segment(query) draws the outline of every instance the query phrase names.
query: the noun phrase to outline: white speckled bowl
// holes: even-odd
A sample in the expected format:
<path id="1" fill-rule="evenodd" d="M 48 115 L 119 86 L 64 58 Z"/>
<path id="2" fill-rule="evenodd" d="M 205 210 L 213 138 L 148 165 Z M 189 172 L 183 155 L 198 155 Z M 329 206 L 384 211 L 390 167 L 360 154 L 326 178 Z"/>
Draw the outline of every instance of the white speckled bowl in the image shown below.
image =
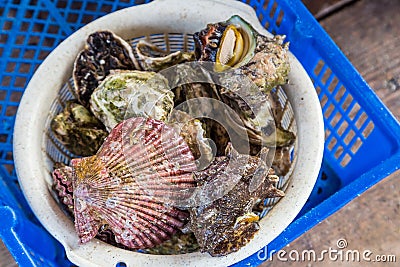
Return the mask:
<path id="1" fill-rule="evenodd" d="M 51 180 L 44 142 L 45 124 L 53 101 L 57 96 L 58 90 L 70 78 L 75 57 L 82 48 L 87 36 L 94 31 L 108 29 L 126 39 L 161 32 L 193 33 L 203 28 L 207 23 L 225 20 L 234 14 L 238 14 L 248 21 L 260 32 L 268 34 L 259 23 L 254 11 L 248 6 L 235 1 L 217 0 L 194 0 L 190 1 L 172 0 L 158 0 L 151 3 L 121 10 L 103 17 L 83 27 L 60 44 L 47 58 L 39 68 L 27 87 L 19 107 L 14 131 L 14 153 L 16 169 L 21 187 L 33 211 L 44 226 L 65 248 L 68 258 L 74 263 L 80 266 L 113 266 L 122 261 L 128 266 L 221 266 L 229 265 L 241 260 L 256 252 L 271 241 L 283 231 L 296 216 L 305 203 L 314 185 L 319 171 L 322 158 L 324 137 L 322 115 L 318 99 L 312 84 L 304 69 L 294 56 L 290 55 L 291 70 L 290 77 L 290 85 L 283 88 L 292 106 L 297 124 L 297 161 L 287 188 L 286 194 L 260 222 L 261 228 L 250 243 L 235 253 L 222 257 L 212 257 L 207 254 L 195 253 L 165 256 L 142 254 L 117 248 L 95 239 L 84 245 L 80 244 L 72 221 L 63 212 L 52 196 L 48 188 Z"/>

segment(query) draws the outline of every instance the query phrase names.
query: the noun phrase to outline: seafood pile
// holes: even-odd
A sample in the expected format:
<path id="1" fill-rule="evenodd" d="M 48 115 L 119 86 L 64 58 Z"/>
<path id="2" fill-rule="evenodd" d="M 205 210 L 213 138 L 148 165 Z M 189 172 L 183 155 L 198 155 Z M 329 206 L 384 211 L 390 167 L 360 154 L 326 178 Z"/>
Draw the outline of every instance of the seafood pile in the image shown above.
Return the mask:
<path id="1" fill-rule="evenodd" d="M 276 88 L 288 82 L 289 65 L 287 44 L 282 36 L 267 37 L 260 34 L 248 23 L 239 16 L 234 16 L 226 21 L 209 24 L 202 30 L 193 35 L 195 47 L 193 51 L 177 51 L 170 53 L 144 39 L 133 45 L 108 30 L 100 31 L 89 34 L 84 49 L 77 55 L 72 75 L 74 82 L 74 99 L 67 101 L 62 112 L 55 116 L 50 124 L 52 132 L 60 144 L 74 156 L 68 166 L 57 162 L 52 173 L 54 190 L 60 203 L 73 219 L 80 242 L 85 243 L 95 238 L 121 248 L 155 254 L 176 254 L 197 251 L 206 252 L 213 256 L 223 256 L 238 250 L 249 242 L 259 229 L 260 207 L 266 198 L 281 198 L 285 193 L 277 188 L 280 179 L 288 173 L 291 165 L 290 155 L 295 141 L 295 134 L 281 125 L 284 110 L 276 94 Z"/>

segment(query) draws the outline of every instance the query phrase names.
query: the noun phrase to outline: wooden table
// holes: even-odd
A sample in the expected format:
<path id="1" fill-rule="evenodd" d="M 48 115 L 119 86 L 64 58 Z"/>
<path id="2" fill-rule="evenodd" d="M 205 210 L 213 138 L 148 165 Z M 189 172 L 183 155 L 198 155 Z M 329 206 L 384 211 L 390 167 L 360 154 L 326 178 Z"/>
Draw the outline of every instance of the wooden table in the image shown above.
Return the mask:
<path id="1" fill-rule="evenodd" d="M 327 0 L 323 1 L 313 0 L 303 0 L 307 6 L 365 79 L 397 118 L 400 119 L 400 18 L 400 0 L 386 0 L 382 1 L 372 0 Z M 399 228 L 400 216 L 400 172 L 397 172 L 378 184 L 290 244 L 285 250 L 289 253 L 291 249 L 300 252 L 313 249 L 318 252 L 330 247 L 336 249 L 336 243 L 338 239 L 345 238 L 348 243 L 348 249 L 363 251 L 369 249 L 375 254 L 397 254 L 397 262 L 400 262 L 400 232 Z M 328 260 L 321 262 L 308 261 L 304 262 L 283 262 L 275 259 L 266 262 L 261 266 L 378 266 L 384 266 L 379 263 L 336 262 Z M 11 257 L 0 243 L 0 266 L 16 266 Z M 397 266 L 393 262 L 387 266 Z"/>

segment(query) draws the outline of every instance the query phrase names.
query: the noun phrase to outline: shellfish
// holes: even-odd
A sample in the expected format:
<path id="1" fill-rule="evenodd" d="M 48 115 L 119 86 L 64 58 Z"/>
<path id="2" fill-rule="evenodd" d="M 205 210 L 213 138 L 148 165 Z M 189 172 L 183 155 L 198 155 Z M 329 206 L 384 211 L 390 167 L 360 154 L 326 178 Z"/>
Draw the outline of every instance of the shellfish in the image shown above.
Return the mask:
<path id="1" fill-rule="evenodd" d="M 50 125 L 52 131 L 57 139 L 72 153 L 79 156 L 89 156 L 95 154 L 108 134 L 101 122 L 94 117 L 85 107 L 73 101 L 67 101 L 66 105 L 62 112 L 55 116 Z"/>
<path id="2" fill-rule="evenodd" d="M 73 76 L 75 94 L 80 103 L 86 107 L 88 107 L 90 96 L 101 81 L 109 74 L 111 69 L 126 69 L 130 70 L 137 69 L 141 69 L 133 53 L 133 48 L 124 40 L 115 34 L 109 31 L 98 31 L 89 35 L 86 41 L 85 47 L 78 55 L 74 63 Z"/>
<path id="3" fill-rule="evenodd" d="M 115 70 L 110 73 L 92 93 L 90 101 L 90 108 L 93 113 L 106 127 L 109 131 L 119 123 L 125 119 L 132 117 L 149 117 L 158 120 L 166 121 L 173 108 L 174 104 L 173 100 L 174 96 L 173 92 L 168 88 L 168 82 L 163 75 L 154 72 L 140 71 Z"/>
<path id="4" fill-rule="evenodd" d="M 176 51 L 172 53 L 168 53 L 167 51 L 161 49 L 155 45 L 144 40 L 140 40 L 136 46 L 136 52 L 138 56 L 139 62 L 143 70 L 149 71 L 153 71 L 157 72 L 166 68 L 182 63 L 192 61 L 195 59 L 194 53 L 190 52 Z"/>
<path id="5" fill-rule="evenodd" d="M 237 73 L 242 73 L 248 77 L 263 91 L 267 92 L 278 85 L 287 83 L 288 75 L 290 68 L 288 54 L 288 43 L 283 44 L 284 37 L 278 35 L 273 38 L 266 37 L 257 32 L 251 25 L 239 16 L 235 15 L 226 21 L 207 25 L 208 27 L 194 34 L 196 58 L 201 61 L 210 61 L 215 63 L 214 70 L 218 72 L 224 71 L 230 68 L 238 69 Z"/>
<path id="6" fill-rule="evenodd" d="M 197 171 L 194 176 L 198 186 L 205 184 L 237 179 L 237 182 L 232 189 L 221 197 L 211 202 L 205 202 L 197 207 L 190 209 L 190 228 L 194 233 L 199 244 L 202 252 L 207 252 L 213 256 L 222 256 L 238 250 L 252 239 L 254 235 L 259 229 L 258 221 L 259 217 L 252 212 L 252 208 L 262 199 L 269 197 L 280 197 L 284 196 L 284 192 L 276 188 L 279 177 L 273 174 L 273 170 L 267 168 L 265 164 L 260 158 L 246 155 L 240 154 L 230 146 L 227 147 L 227 156 L 217 157 L 209 167 L 202 171 Z M 233 164 L 233 167 L 229 162 L 233 159 L 244 164 Z M 216 186 L 213 190 L 220 191 L 220 187 Z M 258 181 L 256 185 L 253 183 L 256 176 Z M 206 194 L 212 194 L 210 191 Z"/>
<path id="7" fill-rule="evenodd" d="M 192 173 L 197 168 L 189 148 L 180 136 L 170 127 L 159 121 L 146 118 L 139 117 L 126 120 L 117 125 L 110 133 L 96 155 L 72 160 L 71 165 L 62 170 L 58 169 L 53 172 L 54 181 L 61 180 L 63 175 L 72 176 L 72 189 L 75 226 L 81 243 L 89 242 L 99 231 L 102 226 L 111 230 L 115 236 L 116 242 L 129 248 L 149 248 L 159 244 L 168 239 L 187 222 L 188 213 L 177 208 L 180 202 L 190 197 L 195 183 Z"/>

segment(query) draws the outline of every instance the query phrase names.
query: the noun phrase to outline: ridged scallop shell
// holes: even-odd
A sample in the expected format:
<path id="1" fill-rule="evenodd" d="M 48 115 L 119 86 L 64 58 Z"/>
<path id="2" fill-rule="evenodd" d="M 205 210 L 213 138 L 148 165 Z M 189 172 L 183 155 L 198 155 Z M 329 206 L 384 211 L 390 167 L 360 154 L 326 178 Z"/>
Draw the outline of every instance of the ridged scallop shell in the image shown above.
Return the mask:
<path id="1" fill-rule="evenodd" d="M 75 227 L 82 243 L 90 241 L 98 232 L 100 227 L 105 225 L 114 233 L 116 242 L 131 248 L 149 248 L 159 244 L 168 239 L 180 228 L 185 224 L 188 218 L 187 212 L 182 211 L 174 206 L 179 206 L 179 201 L 189 198 L 195 185 L 192 173 L 197 168 L 189 148 L 180 136 L 170 127 L 159 121 L 139 117 L 129 119 L 117 125 L 112 131 L 95 156 L 71 160 L 71 164 L 73 171 L 73 190 Z"/>

